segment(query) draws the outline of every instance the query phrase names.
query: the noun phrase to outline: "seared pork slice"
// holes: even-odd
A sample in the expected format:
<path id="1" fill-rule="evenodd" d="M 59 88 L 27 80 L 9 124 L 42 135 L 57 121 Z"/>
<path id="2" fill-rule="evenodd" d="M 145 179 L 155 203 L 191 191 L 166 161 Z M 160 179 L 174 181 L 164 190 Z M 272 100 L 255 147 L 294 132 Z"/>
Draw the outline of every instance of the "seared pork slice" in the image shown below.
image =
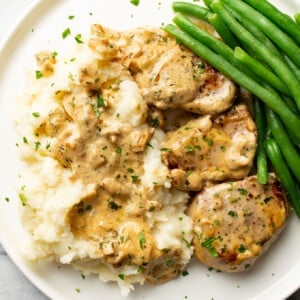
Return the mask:
<path id="1" fill-rule="evenodd" d="M 89 47 L 100 54 L 99 59 L 81 69 L 80 82 L 89 89 L 100 89 L 103 80 L 107 80 L 107 72 L 99 72 L 99 64 L 102 71 L 104 62 L 108 65 L 112 65 L 115 71 L 110 76 L 115 73 L 127 77 L 126 70 L 132 76 L 141 90 L 142 96 L 148 104 L 161 110 L 165 110 L 183 107 L 187 110 L 199 114 L 217 114 L 226 110 L 232 105 L 236 89 L 234 83 L 203 61 L 184 46 L 177 43 L 175 39 L 162 30 L 155 28 L 139 28 L 123 32 L 114 31 L 97 24 L 92 26 L 92 37 L 89 42 Z"/>
<path id="2" fill-rule="evenodd" d="M 229 111 L 216 117 L 212 117 L 209 115 L 197 118 L 188 122 L 177 130 L 168 134 L 168 138 L 162 146 L 162 161 L 170 168 L 173 187 L 183 190 L 197 191 L 201 190 L 205 182 L 218 182 L 227 180 L 240 179 L 248 175 L 253 164 L 256 148 L 257 135 L 255 123 L 253 121 L 247 107 L 243 103 L 235 106 Z"/>
<path id="3" fill-rule="evenodd" d="M 147 103 L 153 105 L 159 109 L 163 110 L 175 108 L 194 99 L 201 87 L 207 79 L 209 74 L 205 69 L 209 67 L 189 50 L 185 47 L 177 43 L 175 39 L 168 35 L 163 31 L 159 29 L 146 28 L 133 30 L 128 37 L 128 46 L 127 52 L 131 51 L 131 55 L 127 56 L 125 65 L 127 65 L 131 73 L 141 90 L 143 96 Z M 135 52 L 132 52 L 133 45 L 135 45 Z"/>
<path id="4" fill-rule="evenodd" d="M 153 105 L 159 109 L 164 110 L 182 107 L 187 110 L 199 114 L 218 114 L 228 109 L 233 103 L 236 90 L 234 83 L 207 64 L 182 45 L 178 45 L 175 39 L 171 37 L 161 30 L 151 28 L 148 30 L 145 29 L 132 31 L 130 37 L 131 40 L 129 49 L 132 50 L 132 44 L 138 46 L 135 50 L 140 49 L 134 54 L 128 55 L 127 62 L 130 71 L 138 85 L 141 89 L 143 96 L 147 103 Z"/>
<path id="5" fill-rule="evenodd" d="M 224 183 L 208 187 L 198 194 L 193 200 L 188 212 L 193 221 L 193 225 L 194 235 L 193 242 L 195 249 L 195 254 L 199 261 L 211 267 L 228 272 L 235 272 L 242 271 L 249 268 L 269 247 L 283 229 L 286 222 L 289 210 L 285 194 L 278 180 L 273 173 L 269 175 L 269 182 L 265 185 L 260 185 L 257 181 L 257 176 L 252 176 L 240 181 Z"/>
<path id="6" fill-rule="evenodd" d="M 211 68 L 209 78 L 201 88 L 199 92 L 195 98 L 191 101 L 181 106 L 188 111 L 198 114 L 202 115 L 207 114 L 215 115 L 221 113 L 225 111 L 231 107 L 234 101 L 236 93 L 236 86 L 231 80 L 215 70 L 216 69 Z"/>

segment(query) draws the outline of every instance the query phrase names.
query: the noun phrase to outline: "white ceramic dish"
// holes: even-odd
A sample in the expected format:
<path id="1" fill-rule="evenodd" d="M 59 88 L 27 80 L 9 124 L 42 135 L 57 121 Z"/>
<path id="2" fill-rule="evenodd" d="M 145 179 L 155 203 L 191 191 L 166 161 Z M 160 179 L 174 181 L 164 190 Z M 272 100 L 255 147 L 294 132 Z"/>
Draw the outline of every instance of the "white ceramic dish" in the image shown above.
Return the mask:
<path id="1" fill-rule="evenodd" d="M 65 0 L 46 0 L 35 2 L 7 37 L 0 50 L 0 135 L 1 139 L 0 156 L 0 178 L 1 182 L 0 201 L 0 239 L 7 252 L 22 271 L 33 283 L 52 299 L 104 299 L 109 300 L 121 298 L 119 288 L 113 284 L 104 284 L 95 277 L 81 278 L 80 273 L 68 267 L 59 267 L 53 263 L 46 263 L 40 266 L 30 264 L 22 255 L 22 250 L 26 237 L 19 220 L 16 205 L 18 199 L 15 193 L 18 173 L 18 165 L 16 157 L 16 138 L 11 120 L 14 98 L 22 92 L 27 71 L 32 69 L 34 65 L 33 54 L 39 50 L 46 49 L 66 52 L 75 45 L 73 36 L 63 40 L 61 34 L 66 28 L 70 28 L 73 35 L 88 32 L 91 23 L 100 23 L 109 27 L 122 30 L 138 26 L 151 25 L 160 26 L 170 21 L 173 15 L 170 0 L 141 0 L 138 7 L 131 4 L 129 0 L 87 0 L 83 1 Z M 218 299 L 282 299 L 288 296 L 300 286 L 300 258 L 299 254 L 300 242 L 300 222 L 293 214 L 285 231 L 268 253 L 260 259 L 253 269 L 248 272 L 240 274 L 232 274 L 218 273 L 194 261 L 188 267 L 189 276 L 181 276 L 177 279 L 163 285 L 154 287 L 145 286 L 139 287 L 129 296 L 127 300 L 144 299 Z M 286 12 L 292 14 L 300 10 L 299 0 L 288 0 L 284 2 L 279 0 L 271 1 Z M 75 16 L 71 21 L 69 15 Z M 4 200 L 9 197 L 9 201 Z"/>

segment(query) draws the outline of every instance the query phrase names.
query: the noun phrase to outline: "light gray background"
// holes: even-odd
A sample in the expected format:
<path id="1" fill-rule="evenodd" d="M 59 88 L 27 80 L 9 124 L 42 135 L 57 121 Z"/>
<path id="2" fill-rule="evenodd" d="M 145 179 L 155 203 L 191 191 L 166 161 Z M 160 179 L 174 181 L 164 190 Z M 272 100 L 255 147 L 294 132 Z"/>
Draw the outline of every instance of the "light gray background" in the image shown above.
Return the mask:
<path id="1" fill-rule="evenodd" d="M 49 299 L 35 287 L 31 283 L 19 270 L 9 258 L 0 243 L 0 300 L 45 300 Z M 0 0 L 0 42 L 19 17 L 29 7 L 33 0 Z M 287 300 L 300 300 L 300 291 L 299 291 L 292 296 Z"/>

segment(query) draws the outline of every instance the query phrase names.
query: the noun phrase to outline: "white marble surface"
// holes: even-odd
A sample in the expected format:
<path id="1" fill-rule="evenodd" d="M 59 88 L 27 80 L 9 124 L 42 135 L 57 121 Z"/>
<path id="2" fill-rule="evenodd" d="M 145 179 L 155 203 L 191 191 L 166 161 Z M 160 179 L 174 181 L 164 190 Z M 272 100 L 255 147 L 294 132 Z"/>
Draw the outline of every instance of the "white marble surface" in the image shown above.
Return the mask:
<path id="1" fill-rule="evenodd" d="M 7 300 L 45 300 L 49 299 L 35 287 L 31 283 L 18 269 L 7 255 L 0 243 L 0 299 Z M 34 0 L 0 0 L 0 43 L 3 38 L 16 21 L 30 5 Z M 300 290 L 299 292 L 290 297 L 288 300 L 300 300 Z"/>

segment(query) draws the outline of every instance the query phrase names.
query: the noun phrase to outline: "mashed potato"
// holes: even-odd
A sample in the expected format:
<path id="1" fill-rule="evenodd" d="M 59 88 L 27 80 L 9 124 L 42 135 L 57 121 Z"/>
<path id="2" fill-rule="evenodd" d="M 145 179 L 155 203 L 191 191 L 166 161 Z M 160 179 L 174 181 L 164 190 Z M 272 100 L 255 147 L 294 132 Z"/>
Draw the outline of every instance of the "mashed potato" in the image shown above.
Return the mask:
<path id="1" fill-rule="evenodd" d="M 96 273 L 102 281 L 116 281 L 126 296 L 134 284 L 147 282 L 157 284 L 170 280 L 179 274 L 190 260 L 193 250 L 192 243 L 192 222 L 185 213 L 189 197 L 187 193 L 172 189 L 168 169 L 161 161 L 161 145 L 165 138 L 165 131 L 149 122 L 150 109 L 130 71 L 122 61 L 118 60 L 113 46 L 103 41 L 96 43 L 97 31 L 94 30 L 89 45 L 83 44 L 67 57 L 60 57 L 59 53 L 43 51 L 37 55 L 37 72 L 30 78 L 26 93 L 17 100 L 16 126 L 19 137 L 19 154 L 24 165 L 20 177 L 20 210 L 23 224 L 32 241 L 26 252 L 29 260 L 54 260 L 64 264 L 71 264 L 86 274 Z"/>

